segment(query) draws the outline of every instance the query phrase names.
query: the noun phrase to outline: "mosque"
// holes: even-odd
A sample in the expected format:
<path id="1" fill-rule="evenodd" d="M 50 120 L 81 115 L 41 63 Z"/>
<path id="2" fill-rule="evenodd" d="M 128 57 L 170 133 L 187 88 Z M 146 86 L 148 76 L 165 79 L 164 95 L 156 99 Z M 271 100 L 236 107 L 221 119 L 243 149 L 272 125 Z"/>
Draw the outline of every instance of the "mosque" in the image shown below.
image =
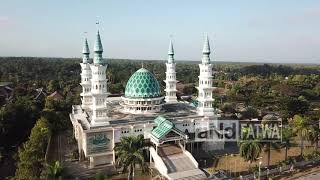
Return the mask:
<path id="1" fill-rule="evenodd" d="M 102 58 L 103 50 L 99 30 L 96 35 L 96 39 L 93 51 L 93 59 L 89 58 L 90 53 L 87 39 L 85 39 L 84 47 L 82 52 L 83 58 L 81 64 L 81 84 L 82 88 L 81 99 L 81 105 L 73 105 L 70 115 L 70 119 L 73 125 L 73 130 L 78 146 L 80 159 L 87 159 L 90 163 L 90 167 L 107 164 L 115 164 L 116 159 L 116 155 L 113 149 L 123 136 L 132 136 L 143 135 L 146 141 L 150 141 L 153 145 L 148 152 L 150 159 L 150 163 L 164 176 L 168 179 L 205 179 L 205 174 L 199 168 L 198 163 L 193 156 L 193 152 L 200 149 L 206 151 L 224 149 L 224 141 L 209 141 L 205 138 L 198 137 L 199 133 L 207 131 L 206 127 L 218 127 L 219 115 L 212 105 L 214 101 L 212 94 L 215 87 L 213 87 L 213 80 L 214 74 L 212 61 L 210 59 L 210 52 L 209 37 L 205 38 L 202 54 L 202 59 L 199 65 L 200 71 L 199 77 L 197 105 L 182 101 L 177 101 L 176 90 L 177 81 L 176 76 L 176 63 L 174 59 L 174 50 L 172 41 L 169 42 L 168 58 L 166 62 L 165 96 L 162 95 L 159 83 L 153 73 L 142 67 L 131 76 L 126 85 L 124 96 L 120 97 L 109 97 L 108 86 L 108 81 L 106 77 L 107 62 Z"/>

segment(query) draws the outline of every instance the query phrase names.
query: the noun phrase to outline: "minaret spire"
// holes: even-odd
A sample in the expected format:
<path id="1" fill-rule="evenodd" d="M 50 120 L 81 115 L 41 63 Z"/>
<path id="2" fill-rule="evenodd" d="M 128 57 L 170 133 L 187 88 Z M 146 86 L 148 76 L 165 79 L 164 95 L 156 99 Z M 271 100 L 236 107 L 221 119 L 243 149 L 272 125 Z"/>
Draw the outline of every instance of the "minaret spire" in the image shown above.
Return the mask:
<path id="1" fill-rule="evenodd" d="M 207 34 L 206 34 L 204 43 L 202 53 L 203 53 L 202 58 L 202 64 L 210 64 L 210 53 L 211 53 L 210 49 L 209 38 Z"/>
<path id="2" fill-rule="evenodd" d="M 103 47 L 101 41 L 100 33 L 99 30 L 97 32 L 95 44 L 94 48 L 94 52 L 103 52 Z"/>
<path id="3" fill-rule="evenodd" d="M 177 84 L 176 78 L 176 74 L 175 67 L 176 69 L 176 64 L 174 61 L 174 51 L 173 46 L 172 39 L 170 39 L 168 53 L 168 59 L 166 65 L 166 80 L 163 81 L 166 83 L 166 87 L 165 92 L 166 92 L 165 101 L 168 103 L 173 103 L 177 102 L 176 91 L 176 82 Z"/>
<path id="4" fill-rule="evenodd" d="M 206 116 L 214 116 L 214 111 L 213 104 L 214 100 L 212 96 L 213 94 L 212 92 L 214 88 L 213 85 L 213 74 L 212 65 L 210 59 L 210 47 L 208 35 L 206 35 L 202 52 L 202 60 L 201 64 L 199 64 L 200 71 L 199 80 L 199 86 L 197 87 L 198 91 L 198 96 L 197 101 L 198 99 L 198 105 L 197 110 L 199 115 Z"/>
<path id="5" fill-rule="evenodd" d="M 103 61 L 102 55 L 103 51 L 103 47 L 101 42 L 101 38 L 100 35 L 99 30 L 97 31 L 96 40 L 94 46 L 94 61 L 93 59 L 94 64 L 101 64 L 105 63 Z"/>
<path id="6" fill-rule="evenodd" d="M 168 51 L 168 63 L 174 63 L 174 50 L 173 46 L 172 39 L 170 39 Z"/>
<path id="7" fill-rule="evenodd" d="M 82 97 L 81 100 L 81 107 L 84 109 L 89 109 L 92 104 L 91 89 L 91 80 L 92 74 L 91 70 L 90 65 L 92 62 L 89 58 L 90 50 L 89 52 L 89 47 L 86 36 L 82 52 L 83 56 L 82 59 L 83 57 L 82 63 L 80 63 L 81 69 L 81 81 L 80 85 L 82 86 L 82 91 L 80 95 Z"/>
<path id="8" fill-rule="evenodd" d="M 91 125 L 96 126 L 100 126 L 104 125 L 109 124 L 109 121 L 107 111 L 108 107 L 107 106 L 107 100 L 108 94 L 106 72 L 107 68 L 107 64 L 103 61 L 102 52 L 103 54 L 103 47 L 101 41 L 100 33 L 98 29 L 97 31 L 96 38 L 94 46 L 94 55 L 93 62 L 90 66 L 92 73 L 91 84 L 91 88 L 92 102 L 91 109 L 92 113 L 91 118 Z M 95 24 L 99 24 L 98 22 Z"/>
<path id="9" fill-rule="evenodd" d="M 85 38 L 85 41 L 82 53 L 83 55 L 83 63 L 91 63 L 89 57 L 90 51 L 89 50 L 89 46 L 87 40 L 87 38 Z"/>

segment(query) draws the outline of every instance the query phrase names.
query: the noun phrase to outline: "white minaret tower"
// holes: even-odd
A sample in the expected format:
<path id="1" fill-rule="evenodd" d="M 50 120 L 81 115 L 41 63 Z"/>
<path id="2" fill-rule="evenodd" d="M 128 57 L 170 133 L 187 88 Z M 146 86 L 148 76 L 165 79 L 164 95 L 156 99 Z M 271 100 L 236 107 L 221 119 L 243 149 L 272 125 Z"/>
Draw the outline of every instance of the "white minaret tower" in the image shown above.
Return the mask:
<path id="1" fill-rule="evenodd" d="M 80 94 L 82 103 L 81 104 L 83 105 L 81 105 L 83 109 L 89 109 L 92 103 L 91 90 L 91 74 L 90 63 L 92 63 L 92 62 L 89 58 L 90 51 L 89 50 L 87 39 L 85 37 L 85 42 L 82 53 L 83 55 L 83 59 L 81 64 L 80 62 L 81 70 L 81 81 L 80 85 L 82 86 L 82 93 Z"/>
<path id="2" fill-rule="evenodd" d="M 107 111 L 107 107 L 106 103 L 108 94 L 107 88 L 107 84 L 106 73 L 107 66 L 102 57 L 103 49 L 99 32 L 98 30 L 94 48 L 94 55 L 93 62 L 90 66 L 92 73 L 91 86 L 92 104 L 91 108 L 92 112 L 91 124 L 94 126 L 104 125 L 108 124 Z"/>
<path id="3" fill-rule="evenodd" d="M 198 65 L 200 69 L 199 82 L 199 86 L 197 87 L 198 91 L 198 106 L 197 110 L 199 115 L 208 116 L 213 116 L 214 114 L 213 102 L 214 100 L 212 97 L 212 92 L 214 88 L 213 86 L 212 88 L 213 82 L 213 76 L 212 65 L 210 59 L 210 49 L 209 40 L 208 36 L 206 36 L 202 53 L 203 53 L 202 59 L 202 63 Z"/>
<path id="4" fill-rule="evenodd" d="M 172 41 L 170 40 L 168 52 L 168 59 L 166 65 L 166 80 L 163 81 L 166 83 L 166 87 L 165 92 L 166 92 L 165 101 L 168 103 L 173 103 L 177 102 L 177 98 L 176 94 L 177 90 L 176 89 L 176 82 L 177 84 L 176 77 L 176 64 L 174 61 L 174 51 Z"/>

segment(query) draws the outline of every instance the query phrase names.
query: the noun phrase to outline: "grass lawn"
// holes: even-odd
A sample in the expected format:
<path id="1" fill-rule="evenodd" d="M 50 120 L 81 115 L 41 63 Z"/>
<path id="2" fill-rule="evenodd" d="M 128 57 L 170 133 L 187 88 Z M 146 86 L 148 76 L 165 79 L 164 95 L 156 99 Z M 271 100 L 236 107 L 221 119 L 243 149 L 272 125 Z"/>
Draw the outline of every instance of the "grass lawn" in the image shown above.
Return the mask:
<path id="1" fill-rule="evenodd" d="M 237 175 L 235 176 L 243 175 L 247 170 L 248 172 L 249 163 L 244 161 L 242 157 L 238 154 L 233 154 L 235 155 L 229 155 L 220 157 L 215 167 L 213 167 L 209 168 L 210 171 L 223 170 L 231 171 L 232 175 Z M 278 162 L 281 161 L 285 160 L 285 150 L 283 147 L 279 152 L 274 150 L 271 150 L 271 154 L 270 165 L 278 165 Z M 257 161 L 252 163 L 251 167 L 253 167 L 258 164 L 260 160 L 262 163 L 261 167 L 266 167 L 267 165 L 267 152 L 263 151 L 261 155 L 261 159 Z M 291 147 L 288 151 L 288 157 L 292 157 L 299 156 L 300 154 L 300 147 Z M 305 147 L 304 152 L 305 154 L 311 153 L 314 149 L 314 147 L 308 146 L 310 147 Z"/>

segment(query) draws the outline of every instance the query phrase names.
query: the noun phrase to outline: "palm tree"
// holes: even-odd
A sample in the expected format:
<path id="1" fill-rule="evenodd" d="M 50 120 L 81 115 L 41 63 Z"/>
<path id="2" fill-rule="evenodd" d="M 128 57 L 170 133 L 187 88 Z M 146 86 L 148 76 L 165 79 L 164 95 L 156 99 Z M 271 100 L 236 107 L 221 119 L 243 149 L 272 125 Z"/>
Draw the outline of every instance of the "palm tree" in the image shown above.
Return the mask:
<path id="1" fill-rule="evenodd" d="M 293 133 L 291 128 L 289 127 L 285 128 L 282 131 L 282 142 L 285 148 L 285 160 L 289 159 L 288 158 L 288 151 L 292 144 L 291 143 L 291 138 L 293 137 Z"/>
<path id="2" fill-rule="evenodd" d="M 56 180 L 54 179 L 59 179 L 61 176 L 63 169 L 63 168 L 60 163 L 61 162 L 57 161 L 52 165 L 48 165 L 47 179 Z"/>
<path id="3" fill-rule="evenodd" d="M 295 115 L 293 118 L 292 123 L 293 127 L 293 131 L 296 135 L 297 134 L 300 139 L 300 145 L 301 151 L 300 155 L 302 156 L 303 155 L 304 143 L 305 139 L 308 137 L 309 131 L 309 124 L 308 124 L 306 119 L 299 115 Z"/>
<path id="4" fill-rule="evenodd" d="M 315 125 L 310 128 L 308 138 L 308 139 L 312 142 L 310 143 L 314 145 L 315 143 L 315 150 L 317 153 L 318 149 L 318 145 L 320 144 L 318 144 L 320 133 L 320 128 L 316 125 Z"/>
<path id="5" fill-rule="evenodd" d="M 245 161 L 249 162 L 249 169 L 251 168 L 251 164 L 259 158 L 262 151 L 262 146 L 260 142 L 256 139 L 252 140 L 244 140 L 240 142 L 240 156 L 244 158 Z"/>
<path id="6" fill-rule="evenodd" d="M 280 144 L 277 142 L 273 142 L 271 139 L 270 141 L 262 143 L 265 147 L 264 151 L 267 152 L 268 156 L 267 157 L 267 166 L 270 166 L 271 154 L 271 149 L 273 149 L 277 151 L 278 152 L 280 152 Z M 268 124 L 268 121 L 271 121 L 267 119 L 263 119 L 261 124 L 263 128 L 265 125 L 267 128 Z"/>
<path id="7" fill-rule="evenodd" d="M 146 162 L 145 161 L 143 150 L 147 148 L 149 146 L 148 145 L 145 141 L 143 135 L 138 135 L 140 136 L 134 136 L 122 137 L 120 143 L 116 145 L 114 149 L 118 158 L 117 159 L 116 163 L 118 166 L 123 168 L 123 173 L 129 170 L 128 175 L 128 179 L 134 179 L 134 174 L 135 168 L 137 164 L 141 167 L 143 173 L 145 173 L 149 172 L 149 168 Z"/>
<path id="8" fill-rule="evenodd" d="M 249 170 L 250 170 L 252 162 L 258 160 L 262 151 L 262 144 L 257 140 L 259 139 L 249 139 L 247 135 L 249 132 L 249 128 L 243 128 L 241 129 L 242 133 L 241 132 L 242 139 L 239 144 L 240 146 L 239 150 L 240 152 L 240 156 L 244 158 L 245 161 L 249 162 Z"/>

